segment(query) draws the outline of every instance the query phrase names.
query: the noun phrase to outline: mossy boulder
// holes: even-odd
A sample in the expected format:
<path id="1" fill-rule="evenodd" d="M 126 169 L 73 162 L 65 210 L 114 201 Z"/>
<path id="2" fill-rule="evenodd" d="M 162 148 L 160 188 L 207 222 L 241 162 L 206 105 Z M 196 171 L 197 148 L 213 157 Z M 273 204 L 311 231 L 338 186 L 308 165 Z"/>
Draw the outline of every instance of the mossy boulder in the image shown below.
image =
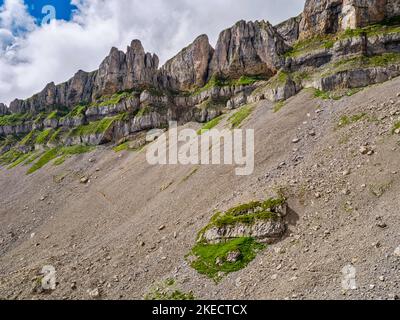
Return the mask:
<path id="1" fill-rule="evenodd" d="M 255 201 L 235 207 L 223 213 L 217 213 L 211 220 L 210 224 L 205 227 L 199 234 L 198 242 L 216 243 L 220 243 L 228 240 L 245 237 L 254 239 L 259 242 L 268 243 L 272 243 L 280 239 L 286 231 L 286 225 L 284 220 L 287 210 L 286 200 L 283 198 L 272 198 L 263 202 Z"/>

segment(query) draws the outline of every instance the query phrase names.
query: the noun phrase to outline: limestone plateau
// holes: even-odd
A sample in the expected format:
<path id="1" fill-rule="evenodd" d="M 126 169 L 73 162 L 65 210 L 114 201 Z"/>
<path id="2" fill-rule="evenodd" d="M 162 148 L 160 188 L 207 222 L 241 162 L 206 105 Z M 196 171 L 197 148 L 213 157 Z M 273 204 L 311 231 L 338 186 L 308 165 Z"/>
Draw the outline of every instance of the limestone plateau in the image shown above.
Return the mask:
<path id="1" fill-rule="evenodd" d="M 60 84 L 49 83 L 42 91 L 25 100 L 16 99 L 8 106 L 0 104 L 0 118 L 1 154 L 15 148 L 26 153 L 35 148 L 45 148 L 57 145 L 70 145 L 116 143 L 144 130 L 165 127 L 171 119 L 183 123 L 191 121 L 208 122 L 219 116 L 228 109 L 234 109 L 259 100 L 282 101 L 296 94 L 304 88 L 314 88 L 322 92 L 334 92 L 358 88 L 385 81 L 400 75 L 400 0 L 307 0 L 303 13 L 276 26 L 264 21 L 247 22 L 241 21 L 221 32 L 215 48 L 211 46 L 206 35 L 202 35 L 159 68 L 158 55 L 145 52 L 140 40 L 133 40 L 125 52 L 113 48 L 95 72 L 78 71 L 70 80 Z M 39 135 L 47 132 L 45 139 L 34 139 Z M 23 139 L 28 134 L 30 139 Z"/>

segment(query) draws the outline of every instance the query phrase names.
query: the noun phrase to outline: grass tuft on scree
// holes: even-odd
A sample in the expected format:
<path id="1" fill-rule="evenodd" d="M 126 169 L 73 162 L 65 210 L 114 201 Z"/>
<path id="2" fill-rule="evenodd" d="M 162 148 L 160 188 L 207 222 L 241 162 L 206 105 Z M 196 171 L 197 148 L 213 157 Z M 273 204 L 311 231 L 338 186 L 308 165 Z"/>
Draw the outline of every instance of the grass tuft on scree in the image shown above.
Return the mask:
<path id="1" fill-rule="evenodd" d="M 236 272 L 244 268 L 252 261 L 253 261 L 259 251 L 265 249 L 264 245 L 257 242 L 252 238 L 238 238 L 222 243 L 217 244 L 199 243 L 193 248 L 191 254 L 195 259 L 190 265 L 198 272 L 212 279 L 216 282 L 219 282 L 224 275 L 234 272 Z M 235 251 L 240 253 L 240 258 L 235 262 L 229 262 L 226 260 L 229 253 Z"/>

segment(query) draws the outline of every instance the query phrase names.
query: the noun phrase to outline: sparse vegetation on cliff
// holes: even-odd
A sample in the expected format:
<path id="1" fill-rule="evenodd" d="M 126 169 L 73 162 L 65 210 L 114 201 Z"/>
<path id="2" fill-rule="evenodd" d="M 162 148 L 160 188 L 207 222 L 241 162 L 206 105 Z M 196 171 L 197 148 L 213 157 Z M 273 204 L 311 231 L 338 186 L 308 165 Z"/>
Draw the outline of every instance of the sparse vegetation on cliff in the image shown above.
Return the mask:
<path id="1" fill-rule="evenodd" d="M 241 107 L 241 109 L 232 115 L 228 120 L 231 126 L 231 128 L 235 129 L 236 128 L 240 128 L 244 120 L 248 118 L 250 116 L 254 109 L 253 106 L 249 105 L 248 105 Z"/>
<path id="2" fill-rule="evenodd" d="M 65 161 L 66 157 L 86 153 L 92 151 L 93 147 L 81 145 L 74 145 L 76 146 L 62 147 L 57 147 L 47 150 L 32 166 L 27 172 L 27 174 L 31 174 L 45 166 L 49 162 L 57 158 L 62 159 L 57 163 L 58 165 Z"/>

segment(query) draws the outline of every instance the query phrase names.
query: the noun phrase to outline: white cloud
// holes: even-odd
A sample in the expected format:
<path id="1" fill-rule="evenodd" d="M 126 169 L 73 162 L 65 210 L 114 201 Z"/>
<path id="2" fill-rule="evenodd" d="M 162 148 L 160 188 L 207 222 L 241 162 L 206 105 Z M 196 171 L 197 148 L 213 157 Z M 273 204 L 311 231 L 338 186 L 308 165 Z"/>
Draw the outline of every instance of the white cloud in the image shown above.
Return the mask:
<path id="1" fill-rule="evenodd" d="M 215 45 L 219 32 L 241 19 L 249 20 L 264 19 L 277 23 L 300 13 L 304 4 L 304 0 L 249 0 L 245 1 L 229 0 L 156 0 L 149 1 L 135 0 L 71 0 L 78 8 L 71 22 L 54 21 L 50 24 L 39 27 L 34 26 L 32 17 L 28 14 L 22 0 L 6 0 L 4 7 L 0 9 L 0 100 L 8 103 L 15 98 L 26 98 L 39 91 L 51 80 L 57 83 L 67 80 L 79 69 L 90 71 L 96 69 L 113 45 L 123 50 L 133 39 L 140 39 L 147 51 L 155 52 L 163 62 L 175 54 L 200 34 L 205 33 L 209 35 L 211 43 Z"/>

